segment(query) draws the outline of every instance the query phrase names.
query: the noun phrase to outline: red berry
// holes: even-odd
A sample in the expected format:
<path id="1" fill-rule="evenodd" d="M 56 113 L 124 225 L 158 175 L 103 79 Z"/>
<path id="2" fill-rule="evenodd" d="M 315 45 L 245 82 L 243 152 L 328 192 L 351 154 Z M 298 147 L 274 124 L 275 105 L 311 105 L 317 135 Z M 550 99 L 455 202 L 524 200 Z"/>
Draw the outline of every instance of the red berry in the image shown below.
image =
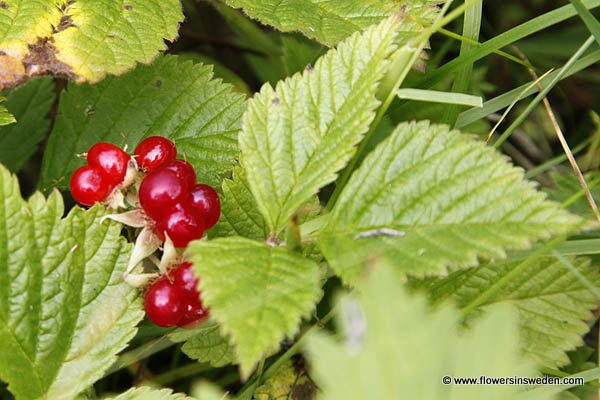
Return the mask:
<path id="1" fill-rule="evenodd" d="M 199 211 L 204 218 L 206 229 L 210 228 L 216 224 L 220 216 L 221 208 L 219 196 L 215 189 L 208 185 L 202 184 L 198 184 L 193 187 L 190 192 L 191 202 L 194 207 Z"/>
<path id="2" fill-rule="evenodd" d="M 184 296 L 189 297 L 193 299 L 197 299 L 201 296 L 197 288 L 198 287 L 199 279 L 195 277 L 192 267 L 191 263 L 185 262 L 180 265 L 171 271 L 170 274 L 173 280 L 173 282 L 182 292 Z"/>
<path id="3" fill-rule="evenodd" d="M 162 164 L 169 161 L 175 160 L 177 153 L 176 147 L 172 141 L 160 136 L 150 136 L 139 143 L 134 152 L 136 156 L 136 160 L 139 166 L 149 172 L 153 171 L 157 167 Z"/>
<path id="4" fill-rule="evenodd" d="M 202 217 L 194 208 L 189 205 L 183 203 L 179 203 L 171 209 L 167 215 L 162 219 L 157 221 L 155 229 L 159 237 L 164 240 L 164 232 L 166 232 L 172 241 L 175 247 L 180 248 L 186 247 L 190 241 L 201 238 L 205 230 Z"/>
<path id="5" fill-rule="evenodd" d="M 118 147 L 112 144 L 103 142 L 99 142 L 92 146 L 88 152 L 87 157 L 88 164 L 96 166 L 101 169 L 115 186 L 122 182 L 125 177 L 130 156 L 124 151 Z"/>
<path id="6" fill-rule="evenodd" d="M 188 161 L 177 159 L 161 165 L 160 169 L 166 169 L 170 170 L 174 172 L 186 183 L 189 188 L 192 188 L 196 183 L 196 174 L 194 168 Z"/>
<path id="7" fill-rule="evenodd" d="M 177 326 L 181 327 L 192 328 L 201 324 L 208 318 L 209 314 L 209 310 L 205 308 L 200 300 L 186 299 L 182 301 L 185 309 L 185 312 L 182 318 L 177 322 Z"/>
<path id="8" fill-rule="evenodd" d="M 105 199 L 112 189 L 113 187 L 107 176 L 103 173 L 101 169 L 95 166 L 86 165 L 81 167 L 75 171 L 71 177 L 70 184 L 70 188 L 73 198 L 81 204 L 90 206 Z"/>
<path id="9" fill-rule="evenodd" d="M 187 194 L 187 188 L 185 182 L 174 172 L 170 170 L 159 168 L 144 178 L 140 186 L 139 193 L 140 204 L 148 216 L 156 220 L 160 219 L 176 204 L 185 198 Z"/>
<path id="10" fill-rule="evenodd" d="M 145 308 L 148 318 L 157 325 L 163 327 L 169 327 L 178 323 L 187 311 L 188 306 L 182 303 L 181 292 L 175 285 L 170 282 L 165 275 L 156 281 L 148 290 L 145 296 Z"/>

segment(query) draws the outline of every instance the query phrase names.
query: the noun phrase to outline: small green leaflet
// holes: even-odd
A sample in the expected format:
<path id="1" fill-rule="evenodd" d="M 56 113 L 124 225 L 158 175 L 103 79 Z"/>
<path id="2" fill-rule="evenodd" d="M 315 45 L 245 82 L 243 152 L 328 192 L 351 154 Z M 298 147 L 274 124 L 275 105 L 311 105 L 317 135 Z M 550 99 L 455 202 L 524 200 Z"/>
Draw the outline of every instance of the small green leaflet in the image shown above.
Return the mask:
<path id="1" fill-rule="evenodd" d="M 414 275 L 445 275 L 448 267 L 470 267 L 478 265 L 478 259 L 504 259 L 506 249 L 528 249 L 535 240 L 547 238 L 554 234 L 564 234 L 576 228 L 580 222 L 579 218 L 560 208 L 558 204 L 546 200 L 544 194 L 535 190 L 534 184 L 525 180 L 521 169 L 513 167 L 506 158 L 479 141 L 457 131 L 450 131 L 446 125 L 431 125 L 427 121 L 403 123 L 364 160 L 360 168 L 355 171 L 332 211 L 328 224 L 320 234 L 319 244 L 325 256 L 335 271 L 348 283 L 355 283 L 361 274 L 363 260 L 378 254 L 390 257 L 399 272 Z"/>
<path id="2" fill-rule="evenodd" d="M 343 337 L 342 343 L 322 331 L 310 332 L 306 346 L 312 371 L 311 375 L 322 392 L 319 398 L 325 400 L 405 399 L 452 400 L 499 400 L 514 399 L 519 392 L 522 400 L 547 399 L 524 391 L 520 385 L 443 385 L 442 377 L 478 377 L 482 375 L 498 377 L 513 376 L 536 376 L 532 363 L 523 360 L 519 353 L 518 342 L 519 338 L 513 311 L 507 307 L 495 306 L 467 332 L 461 330 L 461 317 L 457 311 L 445 305 L 432 312 L 424 298 L 407 296 L 396 275 L 387 265 L 378 264 L 373 266 L 371 275 L 360 289 L 358 296 L 343 296 L 339 302 L 338 325 Z"/>
<path id="3" fill-rule="evenodd" d="M 315 385 L 308 376 L 306 370 L 299 368 L 291 360 L 280 366 L 270 378 L 265 380 L 261 386 L 257 387 L 254 393 L 253 400 L 294 399 L 314 399 L 316 394 L 317 389 Z"/>
<path id="4" fill-rule="evenodd" d="M 43 140 L 51 124 L 47 116 L 55 98 L 53 80 L 48 77 L 31 79 L 25 84 L 7 93 L 7 100 L 6 105 L 17 120 L 16 124 L 0 127 L 0 162 L 12 171 L 17 172 L 27 161 L 36 150 L 39 142 Z"/>
<path id="5" fill-rule="evenodd" d="M 581 337 L 590 329 L 588 323 L 593 317 L 592 312 L 597 306 L 595 297 L 580 280 L 555 258 L 546 257 L 531 261 L 491 263 L 477 268 L 457 271 L 444 278 L 431 278 L 422 282 L 416 281 L 412 284 L 426 289 L 433 302 L 438 303 L 451 298 L 469 320 L 473 319 L 492 304 L 512 304 L 518 311 L 518 318 L 522 349 L 526 355 L 538 364 L 550 368 L 554 368 L 566 365 L 569 360 L 565 352 L 583 344 Z M 594 285 L 600 288 L 600 275 L 595 266 L 591 266 L 588 259 L 575 259 L 574 266 Z"/>
<path id="6" fill-rule="evenodd" d="M 62 199 L 56 190 L 46 199 L 39 193 L 34 194 L 27 202 L 21 198 L 17 181 L 4 167 L 0 166 L 0 379 L 8 383 L 8 387 L 17 399 L 67 399 L 72 398 L 100 378 L 115 360 L 118 352 L 122 350 L 136 333 L 136 325 L 144 315 L 137 291 L 125 283 L 122 277 L 130 255 L 131 247 L 120 234 L 122 225 L 108 221 L 100 222 L 105 212 L 100 206 L 86 211 L 76 207 L 63 219 L 64 208 Z"/>
<path id="7" fill-rule="evenodd" d="M 321 271 L 318 264 L 282 247 L 272 247 L 266 244 L 239 237 L 231 237 L 206 241 L 196 241 L 191 243 L 188 249 L 196 274 L 202 277 L 200 284 L 203 302 L 211 308 L 211 315 L 221 326 L 223 333 L 229 336 L 231 342 L 235 347 L 236 359 L 240 365 L 242 375 L 247 378 L 257 362 L 279 348 L 280 342 L 296 333 L 301 319 L 310 315 L 321 295 Z"/>
<path id="8" fill-rule="evenodd" d="M 215 323 L 206 323 L 201 326 L 192 330 L 184 329 L 178 330 L 169 335 L 169 340 L 176 342 L 186 342 L 182 345 L 181 349 L 187 356 L 202 363 L 208 363 L 212 366 L 219 367 L 232 363 L 234 358 L 233 349 L 229 343 L 228 339 L 221 335 L 219 325 Z"/>
<path id="9" fill-rule="evenodd" d="M 243 118 L 243 128 L 239 138 L 240 148 L 242 152 L 241 163 L 246 173 L 250 188 L 271 232 L 278 234 L 296 210 L 314 196 L 321 187 L 335 180 L 337 173 L 355 153 L 355 145 L 360 141 L 374 117 L 374 111 L 379 103 L 375 96 L 379 80 L 383 77 L 390 63 L 389 58 L 396 48 L 395 40 L 398 34 L 399 18 L 389 18 L 361 34 L 355 34 L 318 60 L 314 67 L 281 82 L 274 88 L 267 84 L 250 100 Z"/>
<path id="10" fill-rule="evenodd" d="M 269 233 L 263 218 L 250 191 L 243 169 L 236 166 L 233 170 L 233 175 L 231 179 L 224 179 L 222 183 L 222 193 L 220 194 L 221 206 L 221 215 L 217 224 L 209 233 L 209 237 L 216 237 L 239 236 L 257 240 L 262 240 L 266 239 Z"/>
<path id="11" fill-rule="evenodd" d="M 444 1 L 420 0 L 413 0 L 401 2 L 385 0 L 334 0 L 328 1 L 310 0 L 223 0 L 232 7 L 240 8 L 251 17 L 285 32 L 294 31 L 299 31 L 308 37 L 328 46 L 332 46 L 354 33 L 370 26 L 393 14 L 404 16 L 403 30 L 414 31 L 416 26 L 420 26 L 417 21 L 426 21 L 432 19 L 440 8 L 436 7 Z"/>
<path id="12" fill-rule="evenodd" d="M 180 2 L 176 0 L 127 0 L 121 1 L 61 0 L 4 0 L 0 9 L 0 52 L 10 58 L 3 61 L 11 64 L 13 71 L 0 74 L 0 88 L 9 88 L 40 72 L 66 76 L 79 82 L 98 82 L 108 74 L 120 74 L 134 67 L 137 62 L 150 63 L 160 51 L 166 49 L 165 40 L 172 41 L 177 37 L 178 27 L 183 18 Z"/>
<path id="13" fill-rule="evenodd" d="M 221 183 L 221 174 L 231 169 L 238 154 L 237 137 L 244 108 L 244 96 L 233 91 L 232 86 L 212 78 L 212 67 L 199 64 L 194 65 L 191 61 L 183 62 L 175 56 L 160 57 L 152 66 L 140 66 L 130 73 L 119 77 L 111 77 L 96 85 L 79 85 L 71 84 L 61 97 L 57 120 L 51 133 L 43 161 L 40 188 L 67 187 L 69 177 L 84 161 L 77 157 L 99 141 L 106 141 L 122 146 L 126 144 L 131 152 L 144 137 L 154 135 L 164 136 L 176 142 L 180 158 L 185 158 L 195 167 L 199 181 L 217 186 Z"/>
<path id="14" fill-rule="evenodd" d="M 0 126 L 12 124 L 12 123 L 16 122 L 16 120 L 14 116 L 10 113 L 8 111 L 4 105 L 0 105 Z M 3 97 L 0 97 L 0 103 L 4 102 L 7 99 Z"/>

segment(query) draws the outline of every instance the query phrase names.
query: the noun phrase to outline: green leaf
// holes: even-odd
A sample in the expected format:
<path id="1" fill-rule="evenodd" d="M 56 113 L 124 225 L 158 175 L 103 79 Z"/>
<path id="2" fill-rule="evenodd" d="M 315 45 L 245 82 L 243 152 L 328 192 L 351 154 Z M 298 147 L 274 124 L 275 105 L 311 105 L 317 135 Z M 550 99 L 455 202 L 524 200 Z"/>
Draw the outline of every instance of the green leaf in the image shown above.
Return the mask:
<path id="1" fill-rule="evenodd" d="M 394 43 L 399 23 L 398 18 L 390 18 L 361 35 L 356 34 L 318 60 L 314 68 L 280 82 L 274 89 L 267 83 L 250 102 L 243 118 L 243 128 L 239 138 L 242 154 L 241 163 L 246 172 L 250 188 L 271 232 L 278 233 L 297 209 L 317 193 L 318 189 L 336 179 L 336 174 L 354 154 L 356 144 L 360 141 L 374 117 L 374 111 L 379 103 L 375 97 L 378 83 L 390 64 L 389 57 L 397 47 Z"/>
<path id="2" fill-rule="evenodd" d="M 153 135 L 165 136 L 176 142 L 180 157 L 184 157 L 195 166 L 200 181 L 216 186 L 221 182 L 220 174 L 232 168 L 234 160 L 238 156 L 237 137 L 244 108 L 244 96 L 233 91 L 231 86 L 212 79 L 212 67 L 189 62 L 180 62 L 176 56 L 160 57 L 152 66 L 141 66 L 129 74 L 119 77 L 111 77 L 96 85 L 80 85 L 70 84 L 67 91 L 62 94 L 56 122 L 51 133 L 43 161 L 40 187 L 44 189 L 53 186 L 66 187 L 71 173 L 84 162 L 75 155 L 85 152 L 98 141 L 107 141 L 121 146 L 127 144 L 131 151 L 145 137 Z"/>
<path id="3" fill-rule="evenodd" d="M 362 166 L 355 172 L 342 193 L 319 240 L 322 251 L 335 271 L 348 283 L 355 283 L 361 273 L 361 262 L 374 254 L 384 254 L 392 258 L 397 270 L 414 275 L 445 274 L 447 267 L 471 267 L 478 264 L 478 258 L 491 259 L 506 258 L 505 249 L 528 249 L 534 240 L 568 232 L 580 222 L 579 218 L 559 208 L 557 204 L 545 200 L 545 195 L 535 190 L 533 184 L 523 179 L 523 171 L 510 165 L 505 158 L 479 141 L 457 131 L 450 131 L 446 125 L 432 125 L 426 122 L 403 123 L 364 160 Z"/>
<path id="4" fill-rule="evenodd" d="M 297 368 L 292 361 L 288 361 L 276 370 L 272 377 L 266 380 L 261 386 L 257 387 L 254 393 L 253 400 L 277 400 L 300 399 L 315 399 L 316 388 L 306 373 L 301 367 Z"/>
<path id="5" fill-rule="evenodd" d="M 205 324 L 191 331 L 185 330 L 176 331 L 168 336 L 170 340 L 176 342 L 185 342 L 181 349 L 187 356 L 202 363 L 207 363 L 214 367 L 220 367 L 232 363 L 234 356 L 233 349 L 226 338 L 221 335 L 219 325 L 214 323 L 210 324 Z"/>
<path id="6" fill-rule="evenodd" d="M 212 237 L 240 236 L 257 240 L 264 240 L 268 235 L 268 229 L 249 188 L 248 183 L 242 168 L 236 167 L 233 171 L 233 175 L 232 179 L 225 179 L 222 183 L 222 193 L 220 197 L 221 203 L 221 214 L 218 224 L 208 233 Z"/>
<path id="7" fill-rule="evenodd" d="M 180 2 L 176 0 L 126 0 L 117 2 L 85 0 L 66 1 L 34 0 L 6 0 L 0 10 L 0 54 L 7 54 L 14 69 L 0 73 L 0 88 L 13 86 L 34 75 L 51 74 L 66 76 L 79 82 L 98 82 L 108 74 L 120 74 L 134 67 L 137 62 L 150 63 L 160 51 L 166 49 L 165 40 L 172 41 L 176 38 L 179 24 L 183 19 Z"/>
<path id="8" fill-rule="evenodd" d="M 39 142 L 43 140 L 51 123 L 46 117 L 54 101 L 54 84 L 50 78 L 35 78 L 23 85 L 7 93 L 7 100 L 6 105 L 11 113 L 16 117 L 18 123 L 0 128 L 0 162 L 13 171 L 18 171 L 35 151 Z"/>
<path id="9" fill-rule="evenodd" d="M 148 387 L 141 386 L 143 387 L 136 387 L 132 388 L 125 392 L 115 397 L 109 399 L 116 400 L 137 400 L 141 399 L 146 400 L 189 400 L 193 399 L 183 394 L 179 393 L 175 393 L 170 389 L 155 389 Z M 204 400 L 203 398 L 199 398 L 199 400 Z"/>
<path id="10" fill-rule="evenodd" d="M 6 125 L 12 124 L 12 123 L 16 122 L 16 120 L 14 116 L 10 113 L 8 111 L 5 106 L 1 105 L 0 106 L 0 127 Z M 6 100 L 4 97 L 0 97 L 0 103 Z"/>
<path id="11" fill-rule="evenodd" d="M 296 333 L 301 318 L 309 315 L 321 295 L 321 271 L 316 263 L 282 247 L 275 247 L 243 238 L 234 237 L 207 241 L 196 241 L 191 243 L 188 249 L 197 274 L 202 277 L 200 285 L 203 300 L 211 309 L 211 316 L 221 324 L 223 333 L 229 336 L 236 349 L 236 357 L 240 364 L 242 375 L 247 377 L 259 360 L 278 349 L 281 341 L 286 337 L 290 337 Z"/>
<path id="12" fill-rule="evenodd" d="M 495 399 L 514 399 L 516 394 L 522 390 L 519 386 L 505 385 L 442 385 L 442 377 L 517 376 L 534 376 L 532 365 L 521 358 L 518 349 L 518 336 L 514 315 L 508 307 L 495 307 L 467 332 L 461 332 L 460 315 L 452 308 L 444 306 L 432 313 L 422 297 L 409 297 L 390 268 L 378 264 L 357 298 L 345 295 L 341 300 L 339 317 L 343 339 L 341 343 L 329 335 L 318 331 L 309 333 L 307 347 L 313 377 L 322 392 L 321 399 L 330 400 L 395 399 L 426 399 L 431 400 L 454 399 L 466 400 Z M 523 399 L 545 398 L 524 395 Z"/>
<path id="13" fill-rule="evenodd" d="M 223 0 L 232 7 L 243 9 L 245 13 L 251 17 L 285 32 L 294 31 L 299 31 L 308 37 L 326 45 L 332 46 L 354 33 L 370 26 L 393 14 L 407 14 L 406 18 L 403 23 L 408 31 L 413 30 L 418 20 L 427 20 L 436 14 L 439 1 L 423 0 L 412 0 L 400 4 L 394 1 L 380 0 L 335 0 L 331 1 L 305 0 L 282 1 L 276 0 Z"/>
<path id="14" fill-rule="evenodd" d="M 584 343 L 581 338 L 589 329 L 587 322 L 593 318 L 592 312 L 596 307 L 596 298 L 584 284 L 558 260 L 548 257 L 530 262 L 518 262 L 492 263 L 473 269 L 457 271 L 444 278 L 432 278 L 416 284 L 425 288 L 435 304 L 451 298 L 467 318 L 472 319 L 493 304 L 511 304 L 517 308 L 522 351 L 539 365 L 553 368 L 566 365 L 569 361 L 566 352 Z M 574 263 L 575 268 L 596 287 L 600 287 L 600 273 L 592 267 L 588 259 L 577 259 Z"/>
<path id="15" fill-rule="evenodd" d="M 86 211 L 76 207 L 62 220 L 64 209 L 62 199 L 56 190 L 47 200 L 38 192 L 27 202 L 21 198 L 17 181 L 4 167 L 0 168 L 0 379 L 8 383 L 10 391 L 19 399 L 67 399 L 72 398 L 100 378 L 115 360 L 118 353 L 136 333 L 136 326 L 143 314 L 137 291 L 125 283 L 122 277 L 129 259 L 131 247 L 120 234 L 122 225 L 107 221 L 99 222 L 105 211 L 99 206 Z"/>

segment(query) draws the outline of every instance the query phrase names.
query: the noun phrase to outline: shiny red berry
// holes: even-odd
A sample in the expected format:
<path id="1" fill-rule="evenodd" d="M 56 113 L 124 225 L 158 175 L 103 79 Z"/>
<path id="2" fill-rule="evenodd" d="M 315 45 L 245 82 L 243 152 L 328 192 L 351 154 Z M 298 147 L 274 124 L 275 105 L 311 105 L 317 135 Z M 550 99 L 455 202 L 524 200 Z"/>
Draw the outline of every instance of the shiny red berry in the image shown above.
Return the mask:
<path id="1" fill-rule="evenodd" d="M 88 164 L 96 166 L 102 170 L 110 181 L 116 186 L 123 181 L 125 177 L 130 156 L 120 148 L 112 144 L 103 142 L 99 142 L 92 146 L 88 152 L 87 157 Z"/>
<path id="2" fill-rule="evenodd" d="M 176 173 L 186 183 L 189 188 L 192 188 L 196 183 L 196 174 L 194 169 L 192 165 L 188 162 L 181 159 L 177 159 L 166 163 L 160 166 L 161 169 L 167 169 L 172 171 Z"/>
<path id="3" fill-rule="evenodd" d="M 206 321 L 209 315 L 209 310 L 205 308 L 200 300 L 188 299 L 183 299 L 183 305 L 185 312 L 182 318 L 177 322 L 177 326 L 181 327 L 192 328 L 201 324 Z"/>
<path id="4" fill-rule="evenodd" d="M 185 314 L 189 306 L 183 304 L 180 290 L 175 285 L 170 282 L 165 275 L 156 281 L 148 290 L 145 296 L 145 308 L 148 318 L 157 325 L 163 327 L 169 327 L 178 323 Z"/>
<path id="5" fill-rule="evenodd" d="M 139 197 L 140 203 L 147 215 L 156 220 L 163 218 L 170 209 L 176 204 L 185 199 L 188 194 L 187 187 L 183 179 L 178 176 L 175 172 L 167 169 L 159 168 L 147 176 L 142 182 L 139 189 Z"/>
<path id="6" fill-rule="evenodd" d="M 205 230 L 202 217 L 195 208 L 185 203 L 179 203 L 171 209 L 163 219 L 158 220 L 155 227 L 155 230 L 159 237 L 164 240 L 164 232 L 166 232 L 172 241 L 175 247 L 180 248 L 186 247 L 190 241 L 201 238 Z"/>
<path id="7" fill-rule="evenodd" d="M 89 206 L 101 201 L 105 199 L 113 188 L 113 186 L 110 181 L 102 170 L 96 166 L 85 165 L 75 171 L 71 177 L 70 184 L 71 193 L 74 199 L 81 204 Z"/>
<path id="8" fill-rule="evenodd" d="M 181 290 L 183 295 L 195 299 L 197 299 L 201 296 L 197 288 L 198 287 L 199 279 L 195 277 L 192 267 L 190 262 L 184 262 L 169 273 L 172 279 L 174 284 Z"/>
<path id="9" fill-rule="evenodd" d="M 204 218 L 206 229 L 210 228 L 216 224 L 220 216 L 221 208 L 219 196 L 215 189 L 208 185 L 202 184 L 197 184 L 190 191 L 191 204 L 199 211 Z"/>
<path id="10" fill-rule="evenodd" d="M 177 151 L 173 142 L 161 136 L 150 136 L 139 143 L 134 152 L 137 162 L 140 167 L 148 172 L 152 171 L 162 164 L 176 159 Z"/>

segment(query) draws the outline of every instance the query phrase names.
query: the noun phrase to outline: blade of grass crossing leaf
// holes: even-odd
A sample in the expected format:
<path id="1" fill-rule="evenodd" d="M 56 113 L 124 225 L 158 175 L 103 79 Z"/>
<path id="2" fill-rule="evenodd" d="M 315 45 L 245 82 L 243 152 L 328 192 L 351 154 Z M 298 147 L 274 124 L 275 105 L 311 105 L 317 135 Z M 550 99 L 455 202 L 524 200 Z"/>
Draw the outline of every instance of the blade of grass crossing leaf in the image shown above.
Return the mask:
<path id="1" fill-rule="evenodd" d="M 562 163 L 567 159 L 566 155 L 563 153 L 530 170 L 526 172 L 525 177 L 529 179 L 547 171 L 553 167 Z M 591 141 L 591 137 L 572 149 L 572 154 L 577 154 L 583 150 Z"/>
<path id="2" fill-rule="evenodd" d="M 382 81 L 380 85 L 377 98 L 382 99 L 382 103 L 369 130 L 361 142 L 354 156 L 340 174 L 333 192 L 326 206 L 328 210 L 332 209 L 339 196 L 366 149 L 368 148 L 369 143 L 381 120 L 388 109 L 394 98 L 395 92 L 401 85 L 410 70 L 424 48 L 430 36 L 438 29 L 461 15 L 467 6 L 475 1 L 467 2 L 454 10 L 445 17 L 443 17 L 446 12 L 454 0 L 448 0 L 444 5 L 437 17 L 432 26 L 424 30 L 421 34 L 414 42 L 411 47 L 407 49 L 406 46 L 400 50 L 388 74 Z"/>
<path id="3" fill-rule="evenodd" d="M 398 89 L 396 93 L 399 98 L 425 102 L 429 102 L 449 104 L 473 107 L 482 107 L 483 103 L 481 97 L 461 93 L 426 90 L 405 88 L 407 89 Z"/>
<path id="4" fill-rule="evenodd" d="M 481 109 L 473 109 L 467 110 L 460 114 L 456 126 L 457 129 L 463 128 L 469 124 L 496 112 L 511 104 L 515 98 L 525 98 L 539 91 L 533 81 L 533 85 L 530 83 L 522 85 L 490 100 L 486 101 Z M 582 58 L 572 65 L 562 77 L 561 79 L 567 78 L 600 61 L 600 50 L 597 50 Z M 558 75 L 559 71 L 553 71 L 546 77 L 539 82 L 543 87 Z"/>
<path id="5" fill-rule="evenodd" d="M 600 290 L 585 277 L 580 271 L 575 268 L 571 262 L 564 257 L 557 251 L 553 249 L 552 253 L 570 272 L 574 274 L 581 283 L 585 286 L 595 295 L 598 300 L 600 300 Z"/>
<path id="6" fill-rule="evenodd" d="M 494 144 L 497 149 L 529 115 L 535 108 L 547 95 L 566 73 L 569 68 L 576 62 L 591 45 L 594 41 L 594 37 L 590 36 L 580 47 L 577 51 L 558 72 L 558 74 L 549 82 L 548 86 L 544 87 L 544 90 L 537 95 L 528 106 L 510 126 L 506 130 Z"/>
<path id="7" fill-rule="evenodd" d="M 461 68 L 464 64 L 472 63 L 490 54 L 496 50 L 500 49 L 528 36 L 569 19 L 577 14 L 572 5 L 565 5 L 519 25 L 485 42 L 480 46 L 461 56 L 451 61 L 424 77 L 416 86 L 423 87 L 430 87 L 442 80 L 450 74 L 454 73 Z M 583 2 L 584 6 L 589 9 L 593 9 L 600 6 L 600 0 L 588 0 Z"/>
<path id="8" fill-rule="evenodd" d="M 525 97 L 525 93 L 533 87 L 537 85 L 541 79 L 545 78 L 549 74 L 553 71 L 551 69 L 544 74 L 540 77 L 532 82 L 523 90 L 519 96 L 517 96 L 505 111 L 497 122 L 487 135 L 486 142 L 490 140 L 494 133 L 512 109 L 519 101 Z"/>
<path id="9" fill-rule="evenodd" d="M 483 4 L 483 0 L 479 0 L 465 10 L 463 28 L 463 36 L 473 40 L 478 41 L 482 14 Z M 459 70 L 455 77 L 452 87 L 452 92 L 464 93 L 468 91 L 473 67 L 473 63 L 467 63 Z M 446 108 L 445 121 L 451 126 L 455 125 L 460 109 L 460 105 L 452 105 Z M 463 41 L 460 48 L 460 54 L 461 56 L 475 47 L 473 44 Z"/>
<path id="10" fill-rule="evenodd" d="M 575 8 L 581 19 L 595 38 L 595 39 L 600 46 L 600 24 L 596 18 L 593 15 L 585 6 L 581 0 L 570 0 L 571 5 Z"/>
<path id="11" fill-rule="evenodd" d="M 473 45 L 473 47 L 481 46 L 483 44 L 477 40 L 474 40 L 459 34 L 455 33 L 444 28 L 440 28 L 438 32 L 450 38 L 458 40 Z M 516 63 L 525 66 L 529 66 L 518 58 L 513 55 L 501 50 L 495 50 L 491 53 L 498 55 Z"/>
<path id="12" fill-rule="evenodd" d="M 581 189 L 575 193 L 561 204 L 562 207 L 566 208 L 572 204 L 580 198 L 586 194 L 586 190 L 582 188 L 583 189 Z M 599 175 L 589 182 L 587 186 L 590 190 L 594 187 L 599 183 L 600 183 L 600 175 Z"/>

